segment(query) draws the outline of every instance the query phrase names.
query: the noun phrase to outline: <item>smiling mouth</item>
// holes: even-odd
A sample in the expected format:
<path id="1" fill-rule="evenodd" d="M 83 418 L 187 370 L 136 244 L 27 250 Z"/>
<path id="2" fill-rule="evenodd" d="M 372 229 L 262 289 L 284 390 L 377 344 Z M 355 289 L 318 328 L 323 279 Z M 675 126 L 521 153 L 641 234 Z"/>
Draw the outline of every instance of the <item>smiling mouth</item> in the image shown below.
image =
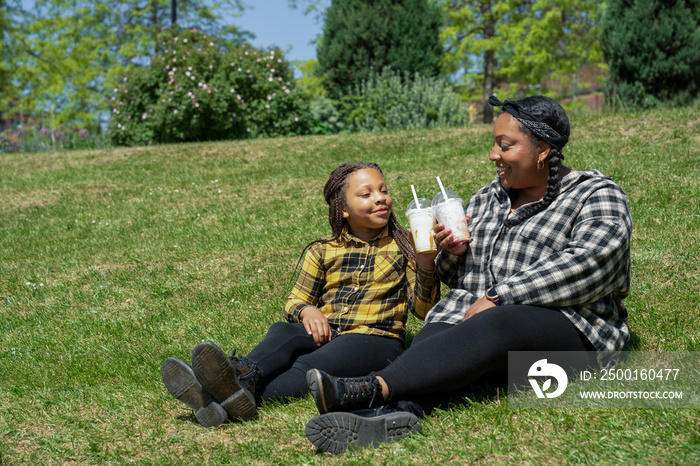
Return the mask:
<path id="1" fill-rule="evenodd" d="M 379 209 L 381 210 L 377 210 L 371 213 L 374 213 L 372 214 L 382 215 L 386 214 L 390 211 L 387 209 Z"/>
<path id="2" fill-rule="evenodd" d="M 505 174 L 509 168 L 497 167 L 497 173 L 500 177 L 501 176 Z"/>

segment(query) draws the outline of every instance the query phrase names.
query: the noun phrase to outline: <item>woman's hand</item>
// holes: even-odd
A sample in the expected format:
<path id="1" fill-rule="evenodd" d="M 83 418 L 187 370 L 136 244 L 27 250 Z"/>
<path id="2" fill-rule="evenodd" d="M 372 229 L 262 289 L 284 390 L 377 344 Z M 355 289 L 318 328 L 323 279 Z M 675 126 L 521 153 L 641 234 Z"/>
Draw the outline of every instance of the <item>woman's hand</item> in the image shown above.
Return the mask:
<path id="1" fill-rule="evenodd" d="M 463 319 L 464 322 L 471 317 L 481 312 L 490 308 L 497 307 L 494 303 L 486 298 L 486 296 L 483 296 L 470 306 L 467 310 Z"/>
<path id="2" fill-rule="evenodd" d="M 468 247 L 469 241 L 455 241 L 454 237 L 451 230 L 445 227 L 444 223 L 439 223 L 434 226 L 435 238 L 435 242 L 437 245 L 439 250 L 444 249 L 448 252 L 454 255 L 462 255 L 466 253 Z M 470 217 L 466 215 L 467 224 L 469 223 Z"/>
<path id="3" fill-rule="evenodd" d="M 299 314 L 301 323 L 303 324 L 308 334 L 312 336 L 317 346 L 321 346 L 329 342 L 331 338 L 331 331 L 329 322 L 325 315 L 315 306 L 306 306 Z"/>

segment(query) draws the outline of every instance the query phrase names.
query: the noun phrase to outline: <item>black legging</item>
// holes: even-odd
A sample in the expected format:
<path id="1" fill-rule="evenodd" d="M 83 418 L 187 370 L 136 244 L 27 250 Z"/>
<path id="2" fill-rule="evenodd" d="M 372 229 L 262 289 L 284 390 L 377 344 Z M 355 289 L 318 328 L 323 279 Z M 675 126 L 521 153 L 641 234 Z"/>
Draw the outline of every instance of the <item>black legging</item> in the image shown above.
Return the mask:
<path id="1" fill-rule="evenodd" d="M 469 384 L 488 374 L 507 376 L 508 362 L 508 351 L 565 351 L 588 352 L 595 351 L 593 346 L 562 312 L 546 308 L 518 305 L 506 305 L 486 310 L 457 325 L 441 323 L 426 324 L 416 335 L 410 347 L 390 365 L 374 374 L 382 377 L 389 387 L 389 402 L 396 404 L 402 409 L 423 415 L 459 396 Z M 582 369 L 594 362 L 590 360 L 590 353 L 584 353 L 575 366 Z"/>
<path id="2" fill-rule="evenodd" d="M 289 398 L 296 398 L 305 395 L 309 390 L 306 380 L 306 373 L 309 369 L 316 368 L 337 376 L 353 377 L 362 376 L 385 367 L 400 355 L 403 349 L 401 341 L 396 338 L 359 334 L 344 334 L 334 338 L 324 345 L 317 347 L 312 337 L 307 333 L 302 323 L 293 323 L 277 322 L 270 327 L 264 339 L 246 357 L 256 363 L 261 373 L 261 379 L 256 391 L 256 399 L 258 403 L 262 401 L 279 401 Z"/>

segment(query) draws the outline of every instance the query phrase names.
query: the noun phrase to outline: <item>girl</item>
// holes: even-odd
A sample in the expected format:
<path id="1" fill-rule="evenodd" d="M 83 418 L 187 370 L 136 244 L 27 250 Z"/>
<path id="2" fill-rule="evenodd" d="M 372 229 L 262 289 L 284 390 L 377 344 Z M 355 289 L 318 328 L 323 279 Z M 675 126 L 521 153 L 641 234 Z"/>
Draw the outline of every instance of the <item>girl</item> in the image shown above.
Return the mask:
<path id="1" fill-rule="evenodd" d="M 403 351 L 405 340 L 405 324 L 408 310 L 422 320 L 438 299 L 439 286 L 433 278 L 435 253 L 415 255 L 408 232 L 399 225 L 392 209 L 392 202 L 381 169 L 375 163 L 348 163 L 335 168 L 324 187 L 324 197 L 329 206 L 329 221 L 333 234 L 313 241 L 304 249 L 302 267 L 284 310 L 287 322 L 273 323 L 265 337 L 246 357 L 226 354 L 211 342 L 199 343 L 192 352 L 192 367 L 177 358 L 167 358 L 161 368 L 162 381 L 172 395 L 192 408 L 198 421 L 206 427 L 217 427 L 228 418 L 246 420 L 254 418 L 261 402 L 302 396 L 307 392 L 306 371 L 316 368 L 335 375 L 356 376 L 383 368 Z"/>

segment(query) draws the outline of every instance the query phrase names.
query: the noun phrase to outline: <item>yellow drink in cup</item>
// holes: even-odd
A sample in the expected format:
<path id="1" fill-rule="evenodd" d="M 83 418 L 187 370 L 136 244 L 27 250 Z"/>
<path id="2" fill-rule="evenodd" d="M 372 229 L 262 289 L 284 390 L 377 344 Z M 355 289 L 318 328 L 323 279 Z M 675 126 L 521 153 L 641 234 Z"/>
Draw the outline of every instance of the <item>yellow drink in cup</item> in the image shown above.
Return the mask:
<path id="1" fill-rule="evenodd" d="M 431 200 L 419 197 L 417 205 L 414 199 L 409 204 L 406 211 L 406 216 L 409 222 L 411 232 L 417 253 L 436 251 L 436 248 L 433 236 L 433 228 L 435 221 L 432 210 Z"/>

